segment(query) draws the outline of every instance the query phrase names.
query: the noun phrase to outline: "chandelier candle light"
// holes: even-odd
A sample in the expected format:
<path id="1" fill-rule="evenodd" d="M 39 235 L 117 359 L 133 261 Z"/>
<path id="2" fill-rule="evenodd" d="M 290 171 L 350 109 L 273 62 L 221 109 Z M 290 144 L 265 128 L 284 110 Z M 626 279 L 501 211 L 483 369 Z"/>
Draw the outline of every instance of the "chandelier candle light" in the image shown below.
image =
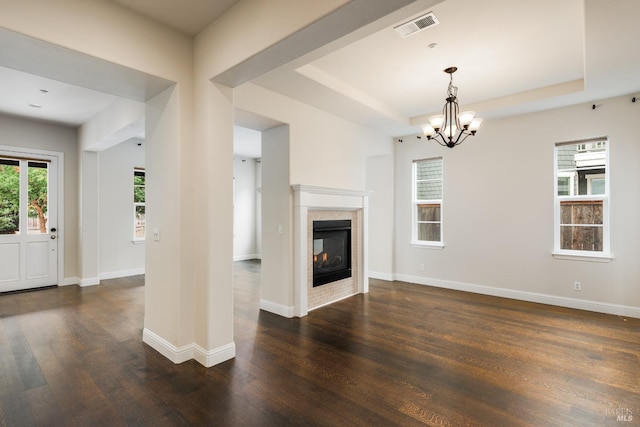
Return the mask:
<path id="1" fill-rule="evenodd" d="M 429 117 L 428 119 L 430 123 L 423 126 L 423 133 L 428 140 L 434 139 L 438 144 L 451 148 L 462 143 L 470 135 L 475 135 L 483 119 L 475 118 L 475 111 L 466 111 L 459 114 L 459 107 L 457 101 L 457 87 L 453 85 L 453 74 L 457 69 L 457 67 L 450 67 L 443 70 L 450 75 L 450 82 L 448 86 L 447 93 L 446 103 L 443 108 L 443 114 Z"/>

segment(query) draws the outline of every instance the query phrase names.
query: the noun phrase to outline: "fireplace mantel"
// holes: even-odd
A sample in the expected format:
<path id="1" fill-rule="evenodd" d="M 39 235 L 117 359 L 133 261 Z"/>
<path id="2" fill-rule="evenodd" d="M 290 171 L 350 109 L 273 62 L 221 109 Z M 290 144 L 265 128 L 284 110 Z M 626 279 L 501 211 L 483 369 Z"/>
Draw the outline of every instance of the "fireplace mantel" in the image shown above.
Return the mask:
<path id="1" fill-rule="evenodd" d="M 368 293 L 368 264 L 367 253 L 368 231 L 368 199 L 371 192 L 302 185 L 292 185 L 294 218 L 293 219 L 293 249 L 294 315 L 298 317 L 302 317 L 308 314 L 309 307 L 308 300 L 309 255 L 308 246 L 308 217 L 309 211 L 347 211 L 354 212 L 357 218 L 358 229 L 356 242 L 354 242 L 357 270 L 354 275 L 357 281 L 357 293 Z"/>

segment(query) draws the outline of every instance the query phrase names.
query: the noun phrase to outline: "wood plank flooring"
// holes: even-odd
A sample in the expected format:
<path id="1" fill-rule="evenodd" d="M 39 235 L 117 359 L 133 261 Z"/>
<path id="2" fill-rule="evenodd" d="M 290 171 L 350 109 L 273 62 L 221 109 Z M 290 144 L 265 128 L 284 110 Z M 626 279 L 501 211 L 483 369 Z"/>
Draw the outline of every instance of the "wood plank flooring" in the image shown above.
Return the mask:
<path id="1" fill-rule="evenodd" d="M 302 319 L 287 319 L 259 310 L 259 261 L 237 262 L 234 270 L 236 359 L 208 369 L 192 361 L 176 366 L 141 342 L 144 311 L 144 280 L 143 276 L 103 281 L 100 286 L 87 288 L 67 287 L 0 295 L 0 426 L 396 426 L 428 425 L 443 426 L 605 426 L 640 425 L 640 320 L 573 310 L 403 283 L 372 280 L 370 294 L 356 296 L 314 311 Z"/>

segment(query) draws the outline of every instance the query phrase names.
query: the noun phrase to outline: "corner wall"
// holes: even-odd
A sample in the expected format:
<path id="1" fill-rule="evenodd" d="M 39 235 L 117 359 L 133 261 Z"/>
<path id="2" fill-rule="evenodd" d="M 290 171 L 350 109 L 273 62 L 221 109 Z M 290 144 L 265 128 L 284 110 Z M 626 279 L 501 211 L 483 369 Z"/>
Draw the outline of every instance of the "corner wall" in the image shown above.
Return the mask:
<path id="1" fill-rule="evenodd" d="M 395 175 L 396 210 L 395 227 L 395 278 L 400 280 L 579 308 L 640 317 L 640 265 L 637 261 L 640 257 L 640 227 L 637 218 L 640 211 L 640 170 L 638 166 L 640 152 L 635 125 L 639 108 L 626 96 L 602 101 L 595 111 L 587 104 L 495 120 L 486 120 L 478 134 L 452 150 L 423 140 L 404 138 L 405 142 L 396 144 Z M 610 137 L 611 209 L 611 241 L 614 258 L 610 263 L 563 260 L 553 258 L 553 156 L 555 143 L 600 136 Z M 443 235 L 445 246 L 443 250 L 411 247 L 411 164 L 413 160 L 441 156 L 444 161 Z M 573 291 L 573 281 L 582 282 L 582 292 Z M 419 270 L 420 263 L 425 265 L 424 271 Z"/>
<path id="2" fill-rule="evenodd" d="M 367 157 L 366 172 L 366 190 L 371 192 L 369 199 L 369 277 L 387 280 L 393 280 L 394 251 L 394 162 L 393 155 Z"/>
<path id="3" fill-rule="evenodd" d="M 98 276 L 101 280 L 138 274 L 144 274 L 144 263 L 145 241 L 133 241 L 133 172 L 136 167 L 145 168 L 144 143 L 141 139 L 130 139 L 98 153 L 99 171 L 99 261 Z"/>
<path id="4" fill-rule="evenodd" d="M 290 128 L 286 124 L 264 132 L 262 138 L 262 249 L 261 292 L 260 308 L 287 317 L 292 317 L 294 304 L 293 299 L 292 260 L 292 219 L 290 177 Z"/>
<path id="5" fill-rule="evenodd" d="M 234 261 L 253 259 L 259 258 L 260 254 L 257 249 L 256 232 L 257 218 L 256 211 L 257 193 L 256 184 L 257 166 L 256 159 L 239 157 L 234 157 L 234 233 L 233 256 Z"/>

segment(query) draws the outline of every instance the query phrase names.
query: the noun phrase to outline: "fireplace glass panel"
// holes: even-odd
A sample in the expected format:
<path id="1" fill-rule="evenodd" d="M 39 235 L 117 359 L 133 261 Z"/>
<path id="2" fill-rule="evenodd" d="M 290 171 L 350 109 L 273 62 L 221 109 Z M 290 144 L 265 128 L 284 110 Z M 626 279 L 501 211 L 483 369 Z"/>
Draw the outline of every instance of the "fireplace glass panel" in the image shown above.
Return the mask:
<path id="1" fill-rule="evenodd" d="M 313 248 L 313 287 L 318 286 L 348 277 L 351 277 L 351 234 L 350 221 L 314 221 Z"/>

